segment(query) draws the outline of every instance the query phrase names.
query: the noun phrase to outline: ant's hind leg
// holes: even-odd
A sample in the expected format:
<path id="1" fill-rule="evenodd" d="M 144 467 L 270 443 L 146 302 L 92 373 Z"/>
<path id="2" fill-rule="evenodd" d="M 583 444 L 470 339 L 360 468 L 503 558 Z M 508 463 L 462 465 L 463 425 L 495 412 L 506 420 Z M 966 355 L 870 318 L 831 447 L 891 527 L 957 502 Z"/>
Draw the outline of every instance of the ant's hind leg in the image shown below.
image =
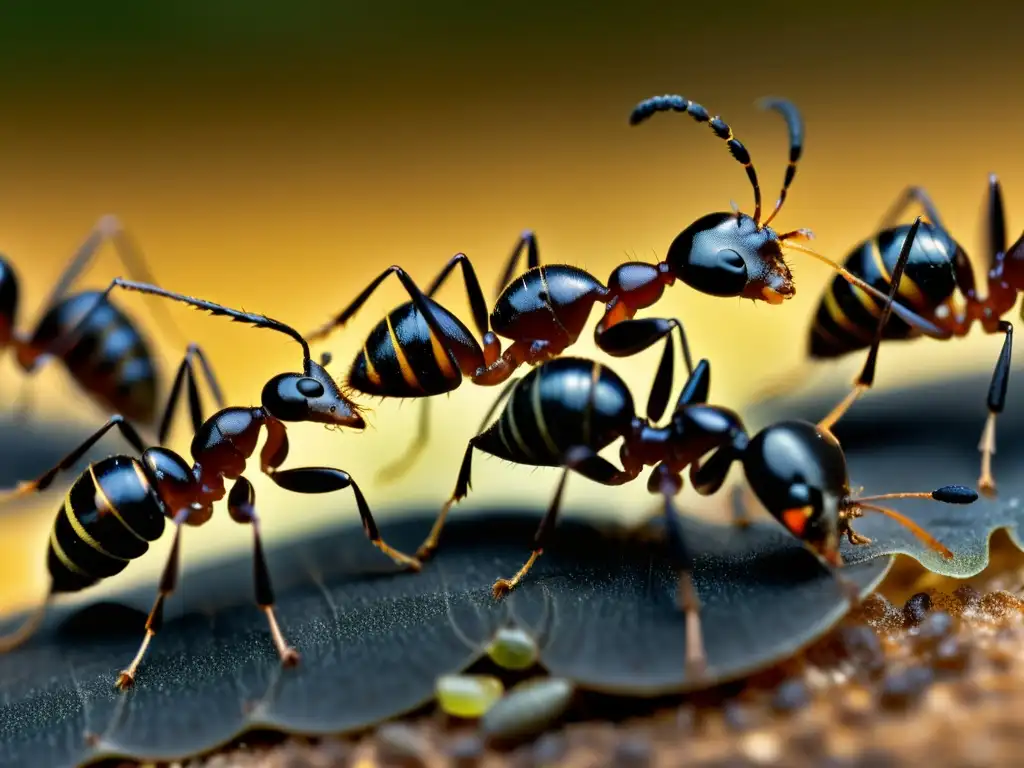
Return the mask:
<path id="1" fill-rule="evenodd" d="M 533 566 L 541 554 L 555 527 L 560 509 L 568 476 L 570 470 L 566 467 L 563 471 L 553 499 L 547 511 L 542 519 L 535 535 L 533 551 L 526 562 L 511 579 L 500 578 L 493 584 L 492 591 L 494 597 L 498 598 L 508 593 L 517 586 Z"/>
<path id="2" fill-rule="evenodd" d="M 174 520 L 175 526 L 174 539 L 169 557 L 159 583 L 157 598 L 146 620 L 144 637 L 138 651 L 129 666 L 119 673 L 116 685 L 121 691 L 133 687 L 138 670 L 153 639 L 162 626 L 163 620 L 163 609 L 166 598 L 177 588 L 179 573 L 181 527 L 187 518 L 187 513 L 178 515 Z"/>
<path id="3" fill-rule="evenodd" d="M 671 555 L 678 568 L 678 603 L 685 616 L 686 628 L 686 639 L 685 660 L 687 676 L 698 679 L 706 674 L 707 659 L 701 623 L 701 604 L 692 578 L 693 558 L 682 531 L 678 511 L 674 499 L 683 487 L 683 478 L 664 464 L 657 465 L 648 480 L 648 490 L 662 496 L 664 503 L 666 538 Z"/>

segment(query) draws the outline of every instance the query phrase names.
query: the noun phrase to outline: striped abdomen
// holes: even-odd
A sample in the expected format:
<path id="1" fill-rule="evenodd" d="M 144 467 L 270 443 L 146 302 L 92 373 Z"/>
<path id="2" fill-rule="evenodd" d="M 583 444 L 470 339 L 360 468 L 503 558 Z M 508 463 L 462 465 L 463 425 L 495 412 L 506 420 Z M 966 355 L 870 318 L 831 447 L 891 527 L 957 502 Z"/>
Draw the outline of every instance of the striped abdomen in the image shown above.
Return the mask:
<path id="1" fill-rule="evenodd" d="M 348 383 L 353 389 L 367 394 L 385 397 L 425 397 L 449 392 L 459 387 L 464 375 L 471 375 L 484 364 L 483 354 L 472 334 L 460 320 L 436 302 L 431 302 L 435 317 L 445 334 L 447 343 L 455 358 L 453 363 L 440 342 L 435 339 L 427 322 L 410 301 L 393 310 L 371 332 L 362 350 L 358 353 L 349 371 Z"/>
<path id="2" fill-rule="evenodd" d="M 510 394 L 500 418 L 473 440 L 474 447 L 501 458 L 521 464 L 540 466 L 559 466 L 566 451 L 573 447 L 588 447 L 598 451 L 629 431 L 635 414 L 632 396 L 623 380 L 613 371 L 593 361 L 570 357 L 560 357 L 532 369 L 516 385 Z"/>
<path id="3" fill-rule="evenodd" d="M 141 336 L 132 320 L 109 301 L 91 315 L 82 330 L 79 340 L 63 357 L 66 366 L 78 384 L 103 406 L 107 412 L 119 413 L 131 421 L 147 424 L 155 422 L 157 409 L 157 373 L 156 366 L 145 339 Z M 72 295 L 58 303 L 46 313 L 30 343 L 32 349 L 41 350 L 52 340 L 74 328 L 102 293 L 92 291 Z"/>
<path id="4" fill-rule="evenodd" d="M 165 522 L 164 512 L 139 462 L 127 456 L 113 456 L 91 465 L 74 483 L 57 515 L 51 534 L 48 556 L 48 566 L 52 579 L 54 592 L 72 592 L 88 587 L 123 570 L 130 560 L 140 557 L 148 550 L 148 542 L 157 540 L 164 530 Z"/>
<path id="5" fill-rule="evenodd" d="M 882 302 L 853 286 L 840 275 L 836 274 L 819 304 L 810 333 L 809 345 L 810 355 L 817 358 L 836 357 L 870 346 L 881 311 Z M 896 300 L 927 319 L 932 319 L 936 309 L 951 297 L 957 286 L 953 264 L 959 247 L 945 232 L 922 222 L 912 247 Z M 910 226 L 902 226 L 879 233 L 875 238 L 862 242 L 846 259 L 844 266 L 879 290 L 888 293 L 890 286 L 889 279 Z M 893 314 L 882 335 L 886 339 L 911 339 L 921 334 Z"/>
<path id="6" fill-rule="evenodd" d="M 567 345 L 574 343 L 585 326 L 595 302 L 607 297 L 607 289 L 585 270 L 566 265 L 547 265 L 530 269 L 507 286 L 496 301 L 491 314 L 491 326 L 494 333 L 505 338 L 518 341 L 546 340 Z"/>

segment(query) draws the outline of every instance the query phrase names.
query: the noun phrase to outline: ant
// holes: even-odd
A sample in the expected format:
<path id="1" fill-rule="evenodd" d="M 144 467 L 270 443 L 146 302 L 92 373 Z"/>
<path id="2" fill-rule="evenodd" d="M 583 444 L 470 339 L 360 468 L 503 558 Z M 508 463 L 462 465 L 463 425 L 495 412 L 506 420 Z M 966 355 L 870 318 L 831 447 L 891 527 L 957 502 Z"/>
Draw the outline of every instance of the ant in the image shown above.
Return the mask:
<path id="1" fill-rule="evenodd" d="M 474 268 L 465 253 L 455 254 L 425 293 L 432 311 L 425 321 L 418 313 L 419 299 L 409 290 L 411 301 L 400 305 L 373 328 L 349 371 L 348 383 L 355 391 L 384 397 L 427 398 L 455 390 L 465 376 L 477 385 L 492 386 L 506 382 L 522 364 L 537 365 L 556 357 L 578 340 L 596 303 L 605 306 L 593 336 L 599 349 L 617 358 L 638 354 L 681 327 L 675 319 L 633 319 L 637 311 L 654 305 L 677 279 L 701 292 L 717 296 L 738 296 L 777 304 L 794 294 L 792 278 L 781 251 L 784 244 L 820 259 L 861 288 L 884 302 L 885 294 L 822 255 L 791 243 L 811 237 L 809 230 L 797 230 L 779 235 L 767 226 L 784 203 L 802 151 L 804 129 L 799 110 L 786 99 L 768 99 L 763 104 L 785 116 L 789 132 L 790 161 L 776 210 L 761 224 L 761 192 L 749 154 L 720 117 L 711 118 L 705 108 L 680 96 L 659 96 L 639 103 L 629 122 L 636 125 L 659 111 L 681 111 L 708 125 L 744 167 L 754 188 L 756 205 L 754 218 L 738 212 L 709 214 L 692 223 L 671 244 L 665 262 L 626 262 L 613 270 L 606 286 L 586 270 L 566 264 L 541 265 L 536 235 L 528 230 L 520 236 L 504 269 L 494 307 L 489 314 Z M 462 268 L 465 286 L 480 343 L 460 320 L 431 298 L 458 263 Z M 377 277 L 337 316 L 305 336 L 312 342 L 326 338 L 334 329 L 346 324 L 390 273 L 401 269 L 394 265 Z M 393 478 L 421 452 L 429 436 L 429 418 L 425 399 L 418 433 L 406 455 L 383 470 Z M 513 278 L 522 254 L 526 253 L 527 271 Z M 498 336 L 512 342 L 503 353 Z M 667 342 L 661 365 L 672 356 Z M 685 356 L 689 359 L 685 336 L 680 334 Z"/>
<path id="2" fill-rule="evenodd" d="M 100 291 L 69 292 L 73 285 L 92 260 L 105 240 L 111 241 L 120 259 L 130 273 L 148 282 L 153 282 L 143 255 L 116 217 L 108 215 L 100 218 L 63 270 L 45 303 L 42 315 L 28 334 L 16 329 L 19 298 L 19 278 L 8 260 L 0 255 L 0 348 L 13 347 L 18 365 L 28 377 L 38 373 L 49 359 L 58 359 L 78 386 L 107 413 L 119 413 L 140 424 L 152 425 L 157 415 L 157 365 L 147 342 L 134 321 L 112 303 L 107 302 L 91 311 L 102 296 Z M 158 320 L 169 328 L 178 329 L 162 311 Z M 21 396 L 22 416 L 27 409 L 28 402 Z M 87 313 L 89 322 L 80 322 Z M 202 357 L 197 349 L 192 355 Z"/>
<path id="3" fill-rule="evenodd" d="M 518 464 L 564 468 L 552 501 L 537 530 L 531 555 L 514 576 L 496 580 L 492 591 L 497 599 L 517 586 L 541 555 L 555 526 L 570 469 L 601 485 L 621 485 L 635 480 L 646 466 L 654 466 L 647 483 L 650 492 L 663 496 L 668 541 L 680 567 L 679 601 L 687 617 L 687 661 L 693 670 L 702 670 L 705 662 L 699 619 L 699 604 L 689 571 L 690 560 L 678 521 L 674 498 L 683 488 L 683 471 L 689 466 L 691 482 L 702 496 L 719 491 L 734 460 L 740 461 L 751 489 L 773 517 L 832 569 L 841 567 L 840 537 L 845 535 L 853 545 L 870 541 L 855 531 L 851 522 L 868 510 L 894 518 L 946 558 L 953 553 L 911 520 L 875 502 L 887 499 L 926 498 L 945 503 L 970 504 L 978 494 L 962 486 L 945 486 L 929 493 L 897 493 L 856 498 L 851 492 L 843 449 L 830 430 L 873 379 L 881 333 L 893 306 L 894 287 L 880 316 L 876 338 L 855 389 L 822 422 L 784 421 L 768 426 L 750 438 L 739 416 L 732 410 L 707 403 L 711 366 L 705 358 L 691 373 L 681 391 L 668 425 L 660 426 L 636 415 L 633 398 L 623 380 L 609 368 L 591 360 L 565 356 L 542 364 L 506 386 L 483 422 L 485 426 L 504 402 L 500 418 L 469 441 L 453 493 L 416 555 L 423 560 L 435 551 L 450 506 L 466 497 L 471 484 L 473 449 Z M 620 470 L 597 453 L 619 438 L 623 439 Z M 893 286 L 897 285 L 917 229 L 916 223 L 894 270 Z M 709 460 L 701 466 L 700 459 L 710 452 Z"/>
<path id="4" fill-rule="evenodd" d="M 895 298 L 906 310 L 884 330 L 883 340 L 912 339 L 924 335 L 939 339 L 965 336 L 976 321 L 987 334 L 1002 333 L 1005 337 L 992 376 L 987 397 L 988 414 L 979 445 L 981 464 L 978 487 L 986 496 L 995 496 L 996 486 L 990 463 L 995 452 L 996 418 L 1004 409 L 1010 371 L 1013 325 L 1001 318 L 1015 306 L 1019 292 L 1024 290 L 1024 235 L 1007 250 L 1004 206 L 999 182 L 994 174 L 989 177 L 987 208 L 988 258 L 987 295 L 979 297 L 970 258 L 960 244 L 951 237 L 928 193 L 920 187 L 907 187 L 885 216 L 877 234 L 857 245 L 846 258 L 843 266 L 880 289 L 888 288 L 891 269 L 912 227 L 894 223 L 912 202 L 920 205 L 930 223 L 923 223 L 914 248 L 910 251 L 906 276 Z M 811 359 L 836 358 L 866 347 L 870 342 L 870 330 L 879 309 L 853 285 L 834 279 L 821 298 L 809 333 L 808 354 Z M 958 289 L 964 301 L 953 298 Z"/>
<path id="5" fill-rule="evenodd" d="M 251 525 L 254 535 L 255 597 L 268 622 L 273 642 L 283 665 L 294 665 L 300 656 L 285 640 L 274 613 L 274 595 L 261 541 L 254 489 L 244 473 L 263 429 L 268 434 L 259 456 L 259 469 L 281 488 L 301 494 L 329 493 L 351 487 L 366 535 L 373 545 L 400 565 L 418 569 L 420 563 L 389 546 L 381 537 L 363 493 L 348 472 L 330 467 L 309 467 L 280 470 L 290 450 L 285 422 L 307 422 L 361 430 L 366 426 L 357 406 L 342 393 L 323 366 L 311 359 L 308 344 L 294 328 L 266 316 L 244 312 L 149 285 L 116 278 L 102 297 L 117 287 L 167 298 L 240 322 L 286 334 L 303 347 L 303 373 L 277 373 L 263 387 L 260 406 L 223 408 L 198 426 L 191 444 L 191 463 L 165 447 L 147 447 L 129 421 L 117 414 L 49 471 L 11 491 L 13 497 L 46 490 L 59 473 L 72 467 L 110 430 L 116 427 L 138 455 L 114 455 L 89 465 L 73 483 L 51 531 L 47 561 L 51 582 L 45 602 L 17 631 L 0 641 L 0 652 L 19 646 L 37 630 L 50 600 L 58 594 L 80 591 L 122 571 L 131 560 L 141 557 L 164 530 L 166 517 L 174 524 L 174 540 L 139 651 L 116 681 L 120 689 L 131 687 L 149 645 L 161 627 L 165 599 L 176 589 L 182 525 L 201 526 L 211 518 L 214 503 L 227 496 L 228 512 L 235 522 Z M 190 378 L 190 405 L 195 409 L 194 384 Z M 225 480 L 234 481 L 228 492 Z"/>

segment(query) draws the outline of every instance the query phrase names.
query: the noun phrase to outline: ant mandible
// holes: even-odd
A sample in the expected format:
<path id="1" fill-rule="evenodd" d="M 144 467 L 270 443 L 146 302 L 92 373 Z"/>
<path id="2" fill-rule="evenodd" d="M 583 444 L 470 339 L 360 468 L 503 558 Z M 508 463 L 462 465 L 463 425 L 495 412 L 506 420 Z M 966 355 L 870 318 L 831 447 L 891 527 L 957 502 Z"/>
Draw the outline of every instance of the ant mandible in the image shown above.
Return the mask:
<path id="1" fill-rule="evenodd" d="M 830 429 L 873 379 L 881 331 L 890 315 L 894 288 L 880 316 L 878 332 L 856 387 L 822 422 L 786 421 L 772 424 L 750 438 L 739 416 L 730 409 L 707 404 L 710 376 L 709 361 L 702 359 L 684 385 L 668 425 L 658 427 L 651 418 L 638 419 L 628 387 L 614 371 L 594 361 L 566 356 L 543 364 L 507 385 L 484 420 L 485 425 L 504 402 L 500 418 L 469 441 L 453 493 L 416 555 L 423 560 L 435 551 L 449 508 L 469 493 L 474 449 L 517 464 L 564 468 L 554 497 L 537 530 L 531 555 L 515 576 L 496 580 L 493 594 L 498 598 L 518 585 L 542 553 L 555 526 L 570 469 L 602 485 L 621 485 L 635 480 L 646 466 L 653 466 L 647 489 L 662 496 L 669 544 L 680 566 L 679 599 L 687 618 L 687 664 L 698 674 L 706 663 L 699 622 L 699 603 L 689 572 L 690 557 L 678 523 L 674 497 L 684 488 L 683 473 L 689 466 L 691 481 L 700 494 L 713 494 L 720 488 L 733 461 L 741 461 L 748 483 L 762 504 L 783 526 L 831 568 L 841 567 L 840 538 L 843 534 L 855 545 L 870 541 L 853 530 L 852 521 L 868 510 L 894 518 L 945 557 L 953 557 L 949 550 L 911 520 L 875 502 L 887 499 L 926 498 L 945 503 L 967 504 L 977 500 L 977 493 L 962 486 L 945 486 L 929 493 L 902 493 L 857 497 L 851 493 L 844 453 Z M 620 470 L 597 453 L 621 437 Z M 898 284 L 910 248 L 906 248 L 894 270 L 894 286 Z M 710 452 L 709 460 L 701 466 L 700 459 Z"/>
<path id="2" fill-rule="evenodd" d="M 990 175 L 986 207 L 988 264 L 986 296 L 981 297 L 977 291 L 971 261 L 965 250 L 949 233 L 928 193 L 921 187 L 907 187 L 886 214 L 876 235 L 858 244 L 845 259 L 843 266 L 880 289 L 888 288 L 890 271 L 911 227 L 894 223 L 911 203 L 919 203 L 929 222 L 923 223 L 907 263 L 907 273 L 895 298 L 907 310 L 886 327 L 883 340 L 915 339 L 923 335 L 939 339 L 965 336 L 977 321 L 987 334 L 1002 333 L 1004 338 L 988 389 L 987 404 L 988 414 L 979 444 L 981 463 L 978 484 L 980 492 L 993 497 L 997 489 L 990 465 L 995 452 L 996 418 L 1004 409 L 1010 371 L 1013 325 L 1001 318 L 1014 307 L 1019 292 L 1024 290 L 1024 235 L 1007 250 L 1004 206 L 997 176 Z M 854 286 L 833 279 L 820 300 L 809 332 L 807 354 L 810 359 L 836 358 L 866 347 L 877 310 L 872 301 Z M 959 291 L 962 302 L 954 296 Z"/>
<path id="3" fill-rule="evenodd" d="M 317 494 L 352 488 L 365 533 L 372 544 L 400 565 L 418 569 L 419 562 L 395 550 L 382 539 L 364 495 L 352 477 L 343 470 L 323 466 L 280 470 L 290 450 L 285 422 L 305 422 L 360 429 L 366 426 L 357 406 L 344 395 L 322 365 L 312 360 L 307 342 L 293 328 L 271 318 L 234 309 L 153 286 L 117 278 L 102 295 L 104 299 L 114 286 L 171 299 L 233 320 L 284 333 L 303 347 L 303 373 L 279 373 L 263 386 L 260 407 L 226 407 L 199 425 L 191 444 L 192 464 L 168 448 L 145 446 L 132 424 L 117 414 L 48 472 L 10 492 L 11 497 L 47 490 L 59 473 L 72 467 L 111 429 L 116 427 L 139 456 L 115 455 L 92 464 L 72 484 L 52 529 L 47 560 L 51 581 L 46 600 L 19 630 L 0 641 L 0 651 L 8 651 L 25 641 L 39 626 L 49 602 L 58 594 L 79 591 L 121 572 L 129 562 L 142 556 L 164 531 L 166 517 L 174 524 L 174 539 L 139 651 L 118 679 L 118 688 L 131 687 L 150 643 L 162 626 L 164 600 L 174 591 L 178 579 L 181 526 L 202 526 L 213 514 L 213 504 L 227 496 L 229 515 L 238 523 L 251 525 L 254 534 L 255 594 L 257 604 L 265 614 L 280 661 L 286 665 L 297 663 L 299 655 L 286 641 L 274 613 L 274 595 L 261 541 L 253 484 L 244 476 L 248 459 L 254 454 L 262 429 L 268 433 L 259 457 L 261 471 L 280 487 L 296 493 Z M 188 378 L 190 407 L 197 408 L 193 378 Z M 180 382 L 170 396 L 169 409 L 178 396 Z M 227 492 L 225 480 L 234 481 Z"/>
<path id="4" fill-rule="evenodd" d="M 147 342 L 134 321 L 110 301 L 97 306 L 101 291 L 70 292 L 73 285 L 88 266 L 105 241 L 111 241 L 118 256 L 130 274 L 146 282 L 154 282 L 141 251 L 116 217 L 108 215 L 101 218 L 67 263 L 45 303 L 41 316 L 29 333 L 19 332 L 16 324 L 20 292 L 17 274 L 9 260 L 0 255 L 0 348 L 13 347 L 18 366 L 29 377 L 41 371 L 45 362 L 54 358 L 62 363 L 78 387 L 107 413 L 118 413 L 139 424 L 152 425 L 156 418 L 158 368 Z M 178 337 L 177 329 L 161 307 L 157 320 Z M 192 355 L 201 358 L 202 353 L 197 348 Z M 22 397 L 18 399 L 26 409 L 28 402 Z M 87 313 L 90 317 L 86 323 L 80 322 Z"/>
<path id="5" fill-rule="evenodd" d="M 776 210 L 761 224 L 760 188 L 748 152 L 720 117 L 710 118 L 705 108 L 676 95 L 647 99 L 635 108 L 629 122 L 635 125 L 659 111 L 684 111 L 699 122 L 707 122 L 746 168 L 755 192 L 756 206 L 754 218 L 738 212 L 709 214 L 694 222 L 675 239 L 664 262 L 628 262 L 614 269 L 606 286 L 586 270 L 566 264 L 541 265 L 536 235 L 528 230 L 520 236 L 503 272 L 494 307 L 489 314 L 474 268 L 464 253 L 455 254 L 425 293 L 432 312 L 425 320 L 417 311 L 422 293 L 403 279 L 412 300 L 391 311 L 370 333 L 351 367 L 347 382 L 354 390 L 373 396 L 424 399 L 418 433 L 409 451 L 382 471 L 392 479 L 409 467 L 429 439 L 428 398 L 455 390 L 465 377 L 481 386 L 503 384 L 522 364 L 537 365 L 556 357 L 579 339 L 595 303 L 606 305 L 593 335 L 599 349 L 617 358 L 638 354 L 681 327 L 677 321 L 657 318 L 633 319 L 637 311 L 654 305 L 677 279 L 699 291 L 717 296 L 740 296 L 776 304 L 793 294 L 792 280 L 780 247 L 783 243 L 823 261 L 884 302 L 885 294 L 811 249 L 792 245 L 792 241 L 809 238 L 807 229 L 778 235 L 767 226 L 784 202 L 803 148 L 803 121 L 794 104 L 782 99 L 768 99 L 763 104 L 785 116 L 790 138 L 790 161 Z M 431 298 L 457 265 L 461 265 L 466 290 L 480 343 L 461 321 Z M 379 274 L 339 315 L 305 336 L 312 342 L 326 338 L 334 329 L 346 325 L 390 273 L 406 274 L 396 265 Z M 513 278 L 522 254 L 526 254 L 527 272 Z M 692 372 L 685 334 L 679 333 L 688 365 Z M 667 342 L 661 365 L 673 356 Z M 503 353 L 499 336 L 511 342 Z"/>

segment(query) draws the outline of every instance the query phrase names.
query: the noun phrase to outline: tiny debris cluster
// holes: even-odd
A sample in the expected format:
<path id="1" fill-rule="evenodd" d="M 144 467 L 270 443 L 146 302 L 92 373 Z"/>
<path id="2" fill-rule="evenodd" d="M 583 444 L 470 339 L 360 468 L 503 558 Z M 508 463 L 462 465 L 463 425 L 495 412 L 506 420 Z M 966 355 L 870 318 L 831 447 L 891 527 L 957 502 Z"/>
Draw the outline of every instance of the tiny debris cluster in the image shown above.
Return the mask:
<path id="1" fill-rule="evenodd" d="M 899 605 L 875 593 L 839 627 L 795 659 L 737 685 L 652 706 L 651 711 L 615 722 L 587 720 L 588 703 L 578 699 L 560 725 L 537 718 L 518 740 L 502 742 L 489 738 L 483 722 L 453 718 L 438 711 L 414 720 L 386 724 L 356 740 L 288 741 L 268 747 L 253 744 L 189 764 L 198 768 L 281 768 L 351 766 L 635 766 L 872 766 L 917 764 L 926 756 L 929 765 L 979 766 L 1001 764 L 1017 755 L 1019 713 L 1024 706 L 1024 662 L 1018 651 L 1024 641 L 1024 605 L 1015 576 L 1002 576 L 984 585 L 984 591 L 953 582 L 917 593 Z"/>

